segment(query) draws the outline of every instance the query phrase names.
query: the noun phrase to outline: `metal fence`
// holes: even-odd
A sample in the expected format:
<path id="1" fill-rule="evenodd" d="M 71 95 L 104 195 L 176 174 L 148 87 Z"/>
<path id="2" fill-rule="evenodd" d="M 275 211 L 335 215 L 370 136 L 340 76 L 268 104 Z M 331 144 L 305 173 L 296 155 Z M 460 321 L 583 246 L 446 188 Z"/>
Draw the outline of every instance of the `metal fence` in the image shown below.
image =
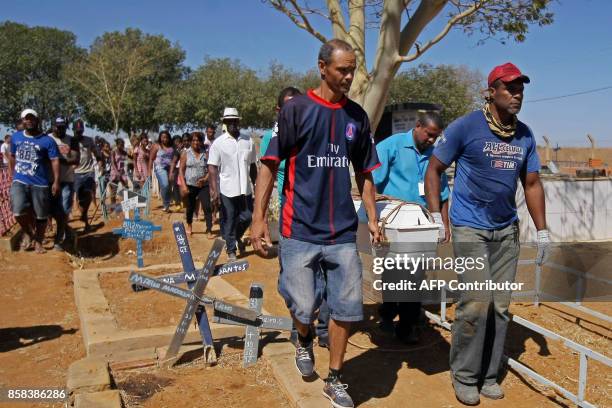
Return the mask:
<path id="1" fill-rule="evenodd" d="M 9 176 L 8 168 L 2 167 L 0 170 L 0 235 L 5 235 L 12 227 L 16 222 L 11 209 L 10 200 L 10 193 L 11 179 Z"/>
<path id="2" fill-rule="evenodd" d="M 579 407 L 594 408 L 597 407 L 586 400 L 587 377 L 588 359 L 594 360 L 612 368 L 612 359 L 536 324 L 513 314 L 510 319 L 518 324 L 553 340 L 559 341 L 579 355 L 578 389 L 575 393 L 541 375 L 518 361 L 507 356 L 503 357 L 508 366 L 542 384 L 553 388 Z M 426 316 L 436 324 L 451 331 L 452 323 L 447 320 L 447 289 L 443 286 L 441 290 L 440 315 L 425 310 Z M 565 305 L 584 312 L 608 322 L 612 321 L 609 316 L 584 307 L 580 303 L 579 298 L 574 302 L 560 302 Z M 539 306 L 540 298 L 544 293 L 540 287 L 540 279 L 541 269 L 538 265 L 535 272 L 536 287 L 534 291 L 530 291 L 521 295 L 533 296 L 535 306 Z M 575 274 L 580 272 L 560 265 L 547 262 L 546 266 Z M 535 264 L 534 260 L 520 260 L 519 264 Z M 586 276 L 582 272 L 580 276 Z M 609 280 L 604 282 L 610 284 Z"/>

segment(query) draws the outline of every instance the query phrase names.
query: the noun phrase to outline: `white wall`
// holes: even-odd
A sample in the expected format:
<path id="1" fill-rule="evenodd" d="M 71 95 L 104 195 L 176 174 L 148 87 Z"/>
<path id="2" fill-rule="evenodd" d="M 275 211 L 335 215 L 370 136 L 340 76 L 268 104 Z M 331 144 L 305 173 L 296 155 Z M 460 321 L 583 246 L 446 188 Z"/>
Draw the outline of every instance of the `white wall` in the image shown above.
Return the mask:
<path id="1" fill-rule="evenodd" d="M 546 198 L 546 215 L 548 228 L 553 242 L 612 239 L 612 179 L 607 178 L 595 179 L 550 179 L 543 177 L 542 180 Z M 521 223 L 521 241 L 536 241 L 536 230 L 527 210 L 522 187 L 519 182 L 516 198 L 519 216 Z"/>

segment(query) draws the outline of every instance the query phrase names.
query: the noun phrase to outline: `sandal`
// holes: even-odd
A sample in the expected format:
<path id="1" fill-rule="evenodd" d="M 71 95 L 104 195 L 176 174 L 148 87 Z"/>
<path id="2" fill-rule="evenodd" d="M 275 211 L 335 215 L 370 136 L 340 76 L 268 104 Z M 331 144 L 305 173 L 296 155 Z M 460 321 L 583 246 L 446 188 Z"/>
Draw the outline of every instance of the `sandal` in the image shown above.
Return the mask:
<path id="1" fill-rule="evenodd" d="M 30 251 L 34 249 L 34 243 L 32 239 L 26 234 L 24 233 L 23 237 L 20 244 L 20 250 L 25 251 Z"/>

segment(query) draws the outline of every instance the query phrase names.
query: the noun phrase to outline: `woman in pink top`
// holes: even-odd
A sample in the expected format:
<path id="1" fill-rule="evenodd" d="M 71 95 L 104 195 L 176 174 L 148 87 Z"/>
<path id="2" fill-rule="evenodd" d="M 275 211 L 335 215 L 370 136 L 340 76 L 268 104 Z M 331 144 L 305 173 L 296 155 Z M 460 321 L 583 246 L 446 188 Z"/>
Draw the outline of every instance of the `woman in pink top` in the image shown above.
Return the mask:
<path id="1" fill-rule="evenodd" d="M 116 139 L 116 148 L 112 151 L 110 163 L 111 164 L 110 177 L 111 203 L 115 205 L 116 199 L 116 195 L 118 184 L 121 183 L 124 188 L 128 188 L 128 181 L 126 164 L 127 160 L 127 152 L 125 149 L 125 144 L 123 139 Z"/>
<path id="2" fill-rule="evenodd" d="M 149 148 L 148 150 L 149 143 L 148 136 L 144 133 L 140 135 L 138 143 L 134 150 L 134 160 L 135 164 L 134 173 L 134 183 L 136 189 L 142 188 L 143 185 L 146 181 L 149 176 L 148 168 L 149 154 Z"/>

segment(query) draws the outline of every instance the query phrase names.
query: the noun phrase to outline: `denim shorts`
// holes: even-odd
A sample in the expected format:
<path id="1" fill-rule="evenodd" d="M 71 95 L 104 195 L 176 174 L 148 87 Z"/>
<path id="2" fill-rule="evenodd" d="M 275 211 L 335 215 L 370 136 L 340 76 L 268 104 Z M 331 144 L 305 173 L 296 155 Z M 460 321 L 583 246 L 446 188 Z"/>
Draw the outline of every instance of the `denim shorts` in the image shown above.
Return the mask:
<path id="1" fill-rule="evenodd" d="M 72 206 L 73 200 L 73 182 L 60 182 L 60 191 L 58 195 L 51 198 L 51 213 L 55 215 L 61 214 L 68 215 L 71 213 Z"/>
<path id="2" fill-rule="evenodd" d="M 37 220 L 46 220 L 49 214 L 50 200 L 50 195 L 51 193 L 49 187 L 28 185 L 18 182 L 13 182 L 10 191 L 13 216 L 18 216 L 25 215 L 28 208 L 32 208 L 33 211 Z"/>
<path id="3" fill-rule="evenodd" d="M 292 315 L 303 324 L 311 324 L 316 317 L 315 313 L 323 299 L 323 290 L 318 286 L 325 283 L 319 274 L 323 273 L 326 279 L 325 292 L 331 318 L 335 320 L 349 322 L 363 320 L 362 266 L 355 243 L 350 243 L 329 245 L 317 244 L 281 237 L 279 242 L 280 248 L 279 256 L 281 268 L 279 278 L 278 289 Z"/>

